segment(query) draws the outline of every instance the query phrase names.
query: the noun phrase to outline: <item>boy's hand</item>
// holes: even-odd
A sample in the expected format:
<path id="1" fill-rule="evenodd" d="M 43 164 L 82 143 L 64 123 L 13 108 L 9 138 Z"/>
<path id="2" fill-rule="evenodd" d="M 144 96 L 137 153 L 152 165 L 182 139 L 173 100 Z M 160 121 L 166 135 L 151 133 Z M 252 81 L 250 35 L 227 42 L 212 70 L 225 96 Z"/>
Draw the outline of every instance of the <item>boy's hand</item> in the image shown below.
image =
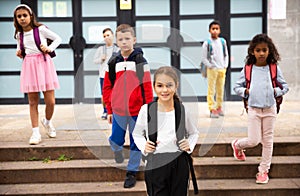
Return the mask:
<path id="1" fill-rule="evenodd" d="M 187 139 L 181 139 L 183 140 L 179 141 L 179 148 L 183 151 L 190 151 L 190 148 L 189 143 Z"/>
<path id="2" fill-rule="evenodd" d="M 153 153 L 156 149 L 156 147 L 155 143 L 149 140 L 148 140 L 145 145 L 145 149 L 144 152 L 147 153 Z"/>
<path id="3" fill-rule="evenodd" d="M 52 51 L 46 46 L 42 44 L 41 43 L 40 47 L 43 52 L 44 53 L 48 53 Z"/>
<path id="4" fill-rule="evenodd" d="M 16 55 L 17 57 L 22 58 L 23 58 L 22 53 L 22 51 L 21 50 L 17 50 Z"/>
<path id="5" fill-rule="evenodd" d="M 112 124 L 113 117 L 112 114 L 108 114 L 107 117 L 108 123 L 111 124 Z"/>
<path id="6" fill-rule="evenodd" d="M 249 95 L 249 89 L 246 88 L 245 93 L 245 95 Z"/>

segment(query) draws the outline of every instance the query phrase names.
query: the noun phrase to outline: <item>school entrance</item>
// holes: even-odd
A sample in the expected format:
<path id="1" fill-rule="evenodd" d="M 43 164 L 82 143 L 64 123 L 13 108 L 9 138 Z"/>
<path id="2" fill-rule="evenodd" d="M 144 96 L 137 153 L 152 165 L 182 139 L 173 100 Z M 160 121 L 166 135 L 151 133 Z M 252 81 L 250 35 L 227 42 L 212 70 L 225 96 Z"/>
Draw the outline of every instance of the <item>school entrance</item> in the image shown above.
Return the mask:
<path id="1" fill-rule="evenodd" d="M 26 95 L 20 93 L 19 80 L 21 65 L 22 61 L 15 56 L 16 40 L 14 40 L 13 11 L 18 4 L 24 3 L 32 7 L 39 21 L 61 36 L 63 41 L 56 51 L 57 55 L 54 59 L 58 74 L 61 87 L 56 93 L 57 103 L 100 103 L 100 95 L 98 76 L 98 66 L 93 63 L 94 54 L 98 46 L 103 45 L 102 34 L 102 29 L 109 27 L 114 31 L 119 24 L 126 23 L 135 27 L 137 39 L 137 46 L 141 47 L 153 73 L 158 67 L 168 65 L 176 67 L 180 72 L 180 85 L 179 94 L 184 101 L 205 101 L 207 88 L 206 79 L 202 78 L 199 69 L 203 41 L 209 37 L 208 26 L 213 19 L 219 20 L 221 24 L 221 36 L 227 40 L 230 57 L 230 64 L 227 72 L 225 100 L 238 100 L 232 89 L 233 85 L 242 69 L 247 52 L 248 43 L 255 34 L 267 32 L 267 0 L 253 0 L 249 1 L 233 0 L 21 0 L 0 0 L 0 24 L 2 31 L 0 39 L 0 104 L 22 104 L 27 103 Z"/>

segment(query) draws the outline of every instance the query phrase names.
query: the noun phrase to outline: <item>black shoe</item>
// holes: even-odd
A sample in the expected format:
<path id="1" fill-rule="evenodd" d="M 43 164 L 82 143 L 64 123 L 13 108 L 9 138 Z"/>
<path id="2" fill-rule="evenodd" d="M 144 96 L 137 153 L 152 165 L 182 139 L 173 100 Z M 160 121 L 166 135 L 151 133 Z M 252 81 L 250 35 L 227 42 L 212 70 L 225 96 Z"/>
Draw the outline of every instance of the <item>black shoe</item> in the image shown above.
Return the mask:
<path id="1" fill-rule="evenodd" d="M 123 163 L 124 161 L 123 152 L 121 151 L 116 151 L 115 153 L 114 151 L 115 158 L 115 162 L 118 163 Z"/>
<path id="2" fill-rule="evenodd" d="M 134 173 L 128 172 L 126 174 L 126 178 L 124 182 L 124 188 L 131 188 L 135 186 L 136 182 L 136 177 Z"/>

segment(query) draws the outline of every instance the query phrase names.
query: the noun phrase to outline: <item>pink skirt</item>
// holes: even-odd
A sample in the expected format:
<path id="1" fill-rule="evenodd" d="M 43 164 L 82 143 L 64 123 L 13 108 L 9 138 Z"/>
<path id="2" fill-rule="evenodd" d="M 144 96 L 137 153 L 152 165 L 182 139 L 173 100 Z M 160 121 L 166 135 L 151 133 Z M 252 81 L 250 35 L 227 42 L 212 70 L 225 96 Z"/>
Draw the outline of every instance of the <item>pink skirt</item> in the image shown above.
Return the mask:
<path id="1" fill-rule="evenodd" d="M 23 61 L 20 79 L 20 88 L 22 93 L 36 92 L 47 91 L 57 89 L 60 87 L 55 67 L 53 61 L 49 55 L 45 55 L 46 59 L 46 62 L 43 54 L 29 54 L 27 55 L 26 55 Z"/>

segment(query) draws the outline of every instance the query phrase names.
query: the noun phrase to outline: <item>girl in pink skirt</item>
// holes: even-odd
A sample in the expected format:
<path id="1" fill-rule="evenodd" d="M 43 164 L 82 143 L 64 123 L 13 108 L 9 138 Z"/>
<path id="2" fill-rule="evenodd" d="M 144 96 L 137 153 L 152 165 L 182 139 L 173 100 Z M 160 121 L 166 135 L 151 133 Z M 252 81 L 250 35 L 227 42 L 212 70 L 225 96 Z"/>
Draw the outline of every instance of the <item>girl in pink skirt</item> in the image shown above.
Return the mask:
<path id="1" fill-rule="evenodd" d="M 46 27 L 36 21 L 36 18 L 30 7 L 24 4 L 20 4 L 15 8 L 14 13 L 15 38 L 17 41 L 17 48 L 16 55 L 23 59 L 21 74 L 20 79 L 21 92 L 28 94 L 28 98 L 30 111 L 30 115 L 33 133 L 28 144 L 39 144 L 41 141 L 41 137 L 39 129 L 38 116 L 39 92 L 43 91 L 46 108 L 45 111 L 45 118 L 41 121 L 43 126 L 47 129 L 48 136 L 52 138 L 56 137 L 56 132 L 51 122 L 51 119 L 53 115 L 55 102 L 55 96 L 54 89 L 59 89 L 59 83 L 55 67 L 49 53 L 53 51 L 60 45 L 61 39 L 57 34 L 51 31 Z M 35 41 L 33 32 L 34 28 L 38 28 L 39 35 L 41 43 L 38 48 Z M 47 42 L 47 38 L 53 40 L 53 41 L 48 47 Z"/>

